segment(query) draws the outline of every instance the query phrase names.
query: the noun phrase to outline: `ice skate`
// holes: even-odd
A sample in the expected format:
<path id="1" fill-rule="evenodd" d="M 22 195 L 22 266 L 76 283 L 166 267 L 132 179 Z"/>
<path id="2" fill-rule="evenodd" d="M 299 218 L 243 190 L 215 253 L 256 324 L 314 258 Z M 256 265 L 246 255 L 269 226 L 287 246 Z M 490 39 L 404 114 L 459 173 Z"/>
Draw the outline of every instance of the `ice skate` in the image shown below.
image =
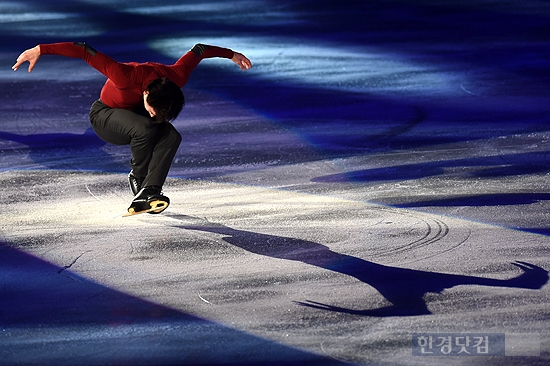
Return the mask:
<path id="1" fill-rule="evenodd" d="M 124 217 L 138 214 L 145 213 L 157 214 L 165 210 L 168 206 L 170 202 L 169 198 L 163 195 L 160 187 L 152 186 L 142 188 L 139 192 L 134 198 L 129 208 L 127 214 L 123 215 Z"/>
<path id="2" fill-rule="evenodd" d="M 141 189 L 144 178 L 139 178 L 134 175 L 133 171 L 131 171 L 128 176 L 129 185 L 132 192 L 135 197 Z"/>

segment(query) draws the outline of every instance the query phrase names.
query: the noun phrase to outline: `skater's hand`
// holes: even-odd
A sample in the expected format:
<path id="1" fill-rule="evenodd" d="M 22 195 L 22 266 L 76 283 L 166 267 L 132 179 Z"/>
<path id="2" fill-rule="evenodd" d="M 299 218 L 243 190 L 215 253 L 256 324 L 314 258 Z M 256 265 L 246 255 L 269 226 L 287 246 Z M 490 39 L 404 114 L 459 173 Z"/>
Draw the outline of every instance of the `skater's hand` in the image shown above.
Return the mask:
<path id="1" fill-rule="evenodd" d="M 234 57 L 230 60 L 232 61 L 238 65 L 241 69 L 242 70 L 247 70 L 251 68 L 252 68 L 252 64 L 250 60 L 242 54 L 237 52 L 234 52 Z"/>
<path id="2" fill-rule="evenodd" d="M 40 46 L 36 46 L 32 48 L 27 50 L 20 54 L 12 68 L 15 71 L 17 71 L 20 65 L 27 61 L 29 62 L 28 71 L 29 72 L 31 72 L 34 68 L 34 67 L 40 56 Z"/>

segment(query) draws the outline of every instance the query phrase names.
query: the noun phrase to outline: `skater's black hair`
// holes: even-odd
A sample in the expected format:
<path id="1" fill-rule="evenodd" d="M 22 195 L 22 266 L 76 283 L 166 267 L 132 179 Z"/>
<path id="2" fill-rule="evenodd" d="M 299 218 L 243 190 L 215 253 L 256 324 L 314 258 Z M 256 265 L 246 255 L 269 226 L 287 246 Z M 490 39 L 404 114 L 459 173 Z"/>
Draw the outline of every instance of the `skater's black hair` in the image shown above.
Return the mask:
<path id="1" fill-rule="evenodd" d="M 146 99 L 148 104 L 154 109 L 155 113 L 154 117 L 157 123 L 174 120 L 180 113 L 185 103 L 183 92 L 181 90 L 176 84 L 167 78 L 160 78 L 152 81 L 148 84 L 145 90 L 148 94 Z"/>

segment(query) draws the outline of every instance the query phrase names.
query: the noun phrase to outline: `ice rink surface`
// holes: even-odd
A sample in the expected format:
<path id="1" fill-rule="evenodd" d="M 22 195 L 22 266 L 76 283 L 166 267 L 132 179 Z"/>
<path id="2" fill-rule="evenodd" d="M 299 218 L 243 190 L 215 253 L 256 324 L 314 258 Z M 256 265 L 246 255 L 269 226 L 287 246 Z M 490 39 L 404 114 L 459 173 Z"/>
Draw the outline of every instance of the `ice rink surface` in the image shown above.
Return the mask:
<path id="1" fill-rule="evenodd" d="M 4 203 L 0 218 L 0 365 L 15 365 L 547 365 L 550 361 L 549 249 L 550 101 L 550 4 L 545 1 L 468 0 L 432 1 L 157 1 L 20 1 L 0 1 L 0 197 Z M 174 123 L 184 138 L 163 191 L 173 202 L 163 214 L 121 218 L 132 198 L 127 183 L 130 156 L 129 147 L 108 145 L 95 136 L 88 122 L 88 111 L 106 79 L 81 60 L 43 55 L 33 72 L 10 70 L 20 52 L 37 44 L 81 40 L 120 61 L 172 63 L 197 42 L 239 50 L 251 59 L 255 67 L 245 73 L 224 58 L 203 60 L 184 89 L 187 105 Z"/>

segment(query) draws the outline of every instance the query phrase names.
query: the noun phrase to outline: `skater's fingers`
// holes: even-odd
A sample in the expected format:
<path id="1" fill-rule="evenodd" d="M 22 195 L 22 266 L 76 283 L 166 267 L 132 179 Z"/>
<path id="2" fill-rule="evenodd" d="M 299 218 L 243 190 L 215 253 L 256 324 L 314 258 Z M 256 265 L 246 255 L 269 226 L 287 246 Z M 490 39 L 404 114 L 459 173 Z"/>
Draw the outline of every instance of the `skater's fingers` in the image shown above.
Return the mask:
<path id="1" fill-rule="evenodd" d="M 26 61 L 24 61 L 16 63 L 13 67 L 12 66 L 13 71 L 17 71 L 20 65 L 24 62 Z M 28 72 L 32 72 L 32 71 L 34 67 L 34 65 L 30 64 L 29 63 Z"/>
<path id="2" fill-rule="evenodd" d="M 28 60 L 21 60 L 17 62 L 12 67 L 13 71 L 17 71 L 19 69 L 20 65 L 27 61 Z M 28 72 L 31 72 L 34 68 L 34 64 L 36 63 L 31 63 L 29 62 Z"/>
<path id="3" fill-rule="evenodd" d="M 20 64 L 17 62 L 12 66 L 12 70 L 14 71 L 18 71 L 17 70 Z"/>
<path id="4" fill-rule="evenodd" d="M 36 63 L 36 61 L 33 62 L 29 61 L 28 71 L 29 73 L 33 71 L 31 70 L 33 70 Z"/>
<path id="5" fill-rule="evenodd" d="M 12 67 L 13 70 L 16 71 L 18 71 L 17 70 L 21 64 L 25 62 L 26 61 L 22 58 L 22 54 L 21 56 L 19 56 L 17 60 L 16 61 L 16 62 Z"/>
<path id="6" fill-rule="evenodd" d="M 250 60 L 248 58 L 244 57 L 241 63 L 241 65 L 244 67 L 240 67 L 244 70 L 247 70 L 251 68 L 252 68 L 252 64 Z"/>

